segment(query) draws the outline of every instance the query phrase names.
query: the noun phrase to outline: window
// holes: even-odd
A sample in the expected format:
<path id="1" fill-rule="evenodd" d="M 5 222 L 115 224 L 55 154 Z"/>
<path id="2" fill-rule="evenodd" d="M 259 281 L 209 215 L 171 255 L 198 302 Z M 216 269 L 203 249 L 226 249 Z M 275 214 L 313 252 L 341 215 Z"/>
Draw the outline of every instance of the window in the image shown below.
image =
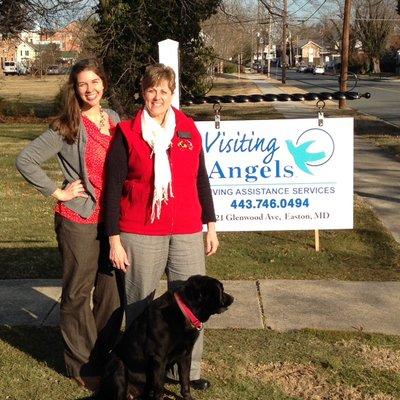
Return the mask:
<path id="1" fill-rule="evenodd" d="M 29 50 L 25 50 L 25 56 L 29 56 Z"/>
<path id="2" fill-rule="evenodd" d="M 21 49 L 20 53 L 21 57 L 23 55 L 23 51 Z"/>

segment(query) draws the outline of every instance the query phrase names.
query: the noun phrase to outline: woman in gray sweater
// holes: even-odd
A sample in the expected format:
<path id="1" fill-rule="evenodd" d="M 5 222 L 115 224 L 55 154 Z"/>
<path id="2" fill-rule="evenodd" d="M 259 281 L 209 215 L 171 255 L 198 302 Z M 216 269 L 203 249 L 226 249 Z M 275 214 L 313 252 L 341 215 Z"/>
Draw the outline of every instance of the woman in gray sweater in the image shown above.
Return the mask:
<path id="1" fill-rule="evenodd" d="M 96 390 L 102 370 L 104 357 L 111 345 L 120 325 L 121 313 L 120 300 L 115 273 L 108 259 L 108 240 L 103 231 L 103 210 L 104 164 L 113 131 L 120 118 L 114 111 L 102 109 L 100 103 L 107 84 L 105 75 L 97 61 L 86 59 L 78 62 L 72 67 L 66 89 L 64 105 L 60 115 L 52 122 L 49 129 L 30 143 L 18 156 L 16 162 L 17 168 L 24 178 L 45 196 L 53 196 L 57 201 L 55 208 L 55 228 L 63 269 L 63 282 L 60 313 L 60 327 L 64 342 L 64 353 L 67 375 L 90 390 Z M 65 179 L 60 189 L 41 167 L 42 162 L 56 156 Z M 93 288 L 93 309 L 91 305 L 91 293 Z"/>

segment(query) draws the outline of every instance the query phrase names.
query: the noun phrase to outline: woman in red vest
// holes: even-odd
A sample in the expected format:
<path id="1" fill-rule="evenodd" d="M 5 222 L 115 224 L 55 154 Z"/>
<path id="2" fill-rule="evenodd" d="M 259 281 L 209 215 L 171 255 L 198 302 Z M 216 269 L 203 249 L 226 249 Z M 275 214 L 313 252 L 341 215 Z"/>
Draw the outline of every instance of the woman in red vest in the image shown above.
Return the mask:
<path id="1" fill-rule="evenodd" d="M 219 245 L 215 228 L 215 215 L 210 186 L 204 160 L 201 137 L 192 119 L 170 105 L 175 87 L 175 75 L 172 69 L 161 64 L 148 66 L 142 80 L 142 92 L 145 105 L 132 120 L 119 123 L 107 161 L 106 214 L 106 228 L 110 243 L 110 258 L 114 266 L 125 273 L 126 315 L 128 324 L 142 312 L 147 303 L 151 300 L 164 272 L 167 276 L 169 288 L 173 289 L 177 281 L 185 281 L 193 274 L 205 274 L 205 254 L 210 255 L 215 253 Z M 211 385 L 208 381 L 200 378 L 200 370 L 203 338 L 201 334 L 192 353 L 191 383 L 193 388 L 206 389 Z M 205 250 L 202 233 L 203 224 L 207 225 Z"/>

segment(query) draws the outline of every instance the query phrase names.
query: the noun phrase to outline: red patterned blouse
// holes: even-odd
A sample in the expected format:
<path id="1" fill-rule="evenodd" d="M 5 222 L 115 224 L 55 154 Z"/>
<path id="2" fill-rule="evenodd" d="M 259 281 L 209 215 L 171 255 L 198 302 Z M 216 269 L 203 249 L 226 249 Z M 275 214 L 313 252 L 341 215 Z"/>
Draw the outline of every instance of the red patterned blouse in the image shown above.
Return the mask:
<path id="1" fill-rule="evenodd" d="M 59 213 L 61 216 L 71 221 L 84 224 L 95 224 L 101 222 L 103 218 L 103 197 L 104 181 L 105 167 L 104 169 L 105 160 L 110 143 L 112 134 L 114 133 L 116 127 L 110 118 L 110 136 L 101 133 L 99 129 L 94 123 L 84 116 L 81 117 L 87 134 L 87 140 L 85 152 L 85 160 L 89 179 L 94 189 L 96 200 L 96 207 L 92 215 L 88 218 L 84 218 L 75 212 L 66 207 L 63 202 L 59 201 L 55 207 L 55 212 Z"/>

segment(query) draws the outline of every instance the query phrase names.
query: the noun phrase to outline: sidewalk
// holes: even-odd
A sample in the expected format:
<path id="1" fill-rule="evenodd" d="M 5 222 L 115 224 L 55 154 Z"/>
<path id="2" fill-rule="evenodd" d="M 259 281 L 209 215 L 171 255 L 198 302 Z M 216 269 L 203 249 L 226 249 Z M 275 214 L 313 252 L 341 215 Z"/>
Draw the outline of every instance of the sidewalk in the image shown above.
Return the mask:
<path id="1" fill-rule="evenodd" d="M 303 281 L 297 280 L 261 280 L 259 281 L 225 281 L 224 285 L 227 291 L 235 297 L 235 302 L 226 313 L 213 317 L 207 324 L 207 328 L 273 329 L 279 331 L 308 328 L 336 330 L 371 332 L 400 335 L 400 282 Z M 400 220 L 399 216 L 400 202 L 400 162 L 377 148 L 362 137 L 355 137 L 355 192 L 367 200 L 395 239 L 400 242 Z M 14 325 L 55 326 L 58 322 L 60 292 L 61 294 L 60 280 L 2 280 L 0 284 L 0 324 Z M 273 103 L 274 107 L 288 118 L 316 117 L 315 103 L 289 102 L 287 103 Z M 290 87 L 282 88 L 276 81 L 266 82 L 264 77 L 255 81 L 263 93 L 300 92 L 297 88 Z M 162 293 L 166 286 L 163 281 L 157 293 Z"/>
<path id="2" fill-rule="evenodd" d="M 216 329 L 230 328 L 251 329 L 271 329 L 279 331 L 308 328 L 327 330 L 335 330 L 372 332 L 400 335 L 400 318 L 396 317 L 400 308 L 400 282 L 367 282 L 276 280 L 262 280 L 258 281 L 223 281 L 226 291 L 235 297 L 235 301 L 227 312 L 211 318 L 205 327 Z M 59 280 L 0 280 L 0 322 L 6 325 L 56 326 L 58 322 L 61 289 Z M 167 284 L 162 281 L 157 294 L 164 292 Z"/>

